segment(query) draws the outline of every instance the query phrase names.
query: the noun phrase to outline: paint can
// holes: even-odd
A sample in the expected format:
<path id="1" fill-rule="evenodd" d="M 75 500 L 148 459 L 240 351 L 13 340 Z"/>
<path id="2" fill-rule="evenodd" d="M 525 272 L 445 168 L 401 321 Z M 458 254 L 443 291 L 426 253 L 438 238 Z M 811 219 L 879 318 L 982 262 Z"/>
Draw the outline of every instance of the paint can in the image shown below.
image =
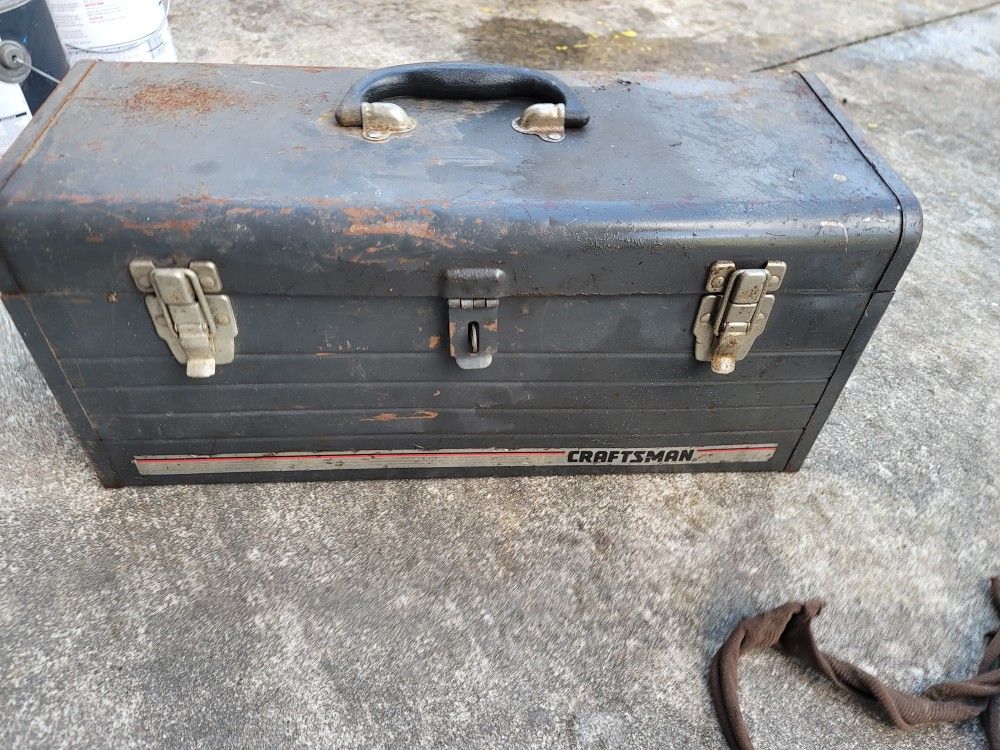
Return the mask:
<path id="1" fill-rule="evenodd" d="M 83 59 L 93 59 L 118 61 L 177 62 L 177 57 L 168 22 L 170 0 L 47 0 L 70 64 Z"/>
<path id="2" fill-rule="evenodd" d="M 31 115 L 42 105 L 68 70 L 67 59 L 45 0 L 0 0 L 0 154 L 5 152 L 31 119 Z"/>

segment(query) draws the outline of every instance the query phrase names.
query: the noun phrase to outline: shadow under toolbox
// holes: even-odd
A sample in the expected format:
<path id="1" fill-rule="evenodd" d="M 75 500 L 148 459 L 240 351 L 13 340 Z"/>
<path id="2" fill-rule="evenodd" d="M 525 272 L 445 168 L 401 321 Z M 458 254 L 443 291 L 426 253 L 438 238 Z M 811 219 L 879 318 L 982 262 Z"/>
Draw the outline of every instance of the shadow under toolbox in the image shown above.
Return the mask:
<path id="1" fill-rule="evenodd" d="M 800 466 L 880 317 L 920 237 L 918 202 L 811 76 L 766 74 L 729 82 L 656 75 L 553 74 L 478 63 L 434 63 L 374 71 L 248 66 L 83 63 L 75 67 L 0 164 L 0 288 L 9 311 L 106 486 L 208 481 L 631 471 L 795 470 Z"/>

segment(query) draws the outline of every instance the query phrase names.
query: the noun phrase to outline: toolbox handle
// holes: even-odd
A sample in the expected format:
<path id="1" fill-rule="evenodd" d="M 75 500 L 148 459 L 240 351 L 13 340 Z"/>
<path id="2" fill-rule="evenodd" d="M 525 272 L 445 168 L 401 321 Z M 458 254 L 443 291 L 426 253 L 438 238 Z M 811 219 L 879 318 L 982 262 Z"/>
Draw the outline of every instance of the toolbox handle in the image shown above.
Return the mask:
<path id="1" fill-rule="evenodd" d="M 363 105 L 394 97 L 409 96 L 421 98 L 453 100 L 457 99 L 480 100 L 523 98 L 564 106 L 564 127 L 569 128 L 583 128 L 590 119 L 573 90 L 565 83 L 549 73 L 534 69 L 481 62 L 430 62 L 393 66 L 374 70 L 356 81 L 347 92 L 336 111 L 336 119 L 339 125 L 346 127 L 363 127 Z"/>

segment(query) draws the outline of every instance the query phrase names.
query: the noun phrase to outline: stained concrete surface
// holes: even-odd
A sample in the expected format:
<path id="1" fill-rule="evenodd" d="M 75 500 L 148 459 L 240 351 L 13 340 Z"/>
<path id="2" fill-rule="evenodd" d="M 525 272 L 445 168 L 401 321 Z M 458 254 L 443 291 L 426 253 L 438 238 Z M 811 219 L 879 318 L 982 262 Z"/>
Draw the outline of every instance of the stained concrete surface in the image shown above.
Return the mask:
<path id="1" fill-rule="evenodd" d="M 797 67 L 819 72 L 919 195 L 927 217 L 924 242 L 803 471 L 796 475 L 712 475 L 191 487 L 106 492 L 97 486 L 74 439 L 5 313 L 0 320 L 0 742 L 9 747 L 461 746 L 466 747 L 722 747 L 703 680 L 709 657 L 739 618 L 789 599 L 823 595 L 829 603 L 816 628 L 825 647 L 909 689 L 974 673 L 985 631 L 995 626 L 985 579 L 1000 572 L 997 342 L 1000 338 L 996 268 L 1000 85 L 1000 10 L 946 2 L 773 4 L 768 10 L 740 2 L 522 3 L 393 2 L 379 3 L 174 0 L 174 31 L 186 59 L 366 65 L 479 56 L 559 67 L 658 68 L 731 74 L 807 56 Z M 984 740 L 975 722 L 899 734 L 778 655 L 751 658 L 741 671 L 748 722 L 761 748 L 978 748 Z"/>

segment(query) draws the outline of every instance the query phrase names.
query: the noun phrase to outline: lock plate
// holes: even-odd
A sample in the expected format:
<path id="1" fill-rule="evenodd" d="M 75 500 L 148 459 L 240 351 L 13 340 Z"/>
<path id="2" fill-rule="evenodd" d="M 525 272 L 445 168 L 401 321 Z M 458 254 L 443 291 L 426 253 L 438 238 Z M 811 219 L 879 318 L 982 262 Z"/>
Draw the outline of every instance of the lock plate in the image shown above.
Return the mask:
<path id="1" fill-rule="evenodd" d="M 214 263 L 202 261 L 192 262 L 188 268 L 158 268 L 151 259 L 137 259 L 130 263 L 129 269 L 137 288 L 146 294 L 145 304 L 159 336 L 165 340 L 177 361 L 186 365 L 187 376 L 194 378 L 206 378 L 215 374 L 216 366 L 232 362 L 235 355 L 235 338 L 238 332 L 232 305 L 228 296 L 217 293 L 222 289 L 221 275 Z"/>
<path id="2" fill-rule="evenodd" d="M 495 298 L 453 298 L 448 300 L 449 316 L 449 350 L 461 369 L 481 369 L 489 366 L 498 349 L 498 340 L 499 300 Z"/>
<path id="3" fill-rule="evenodd" d="M 498 269 L 450 269 L 445 273 L 443 295 L 447 299 L 448 311 L 448 336 L 450 353 L 462 369 L 481 369 L 489 366 L 499 347 L 498 327 L 500 298 L 507 289 L 507 277 L 505 271 Z"/>
<path id="4" fill-rule="evenodd" d="M 746 357 L 756 339 L 765 328 L 775 302 L 774 292 L 781 286 L 786 270 L 785 262 L 768 262 L 764 268 L 750 269 L 738 269 L 732 261 L 717 261 L 711 268 L 705 290 L 715 293 L 702 297 L 693 330 L 695 338 L 695 354 L 697 361 L 710 361 L 713 372 L 720 374 L 730 374 L 735 368 L 736 362 Z"/>

